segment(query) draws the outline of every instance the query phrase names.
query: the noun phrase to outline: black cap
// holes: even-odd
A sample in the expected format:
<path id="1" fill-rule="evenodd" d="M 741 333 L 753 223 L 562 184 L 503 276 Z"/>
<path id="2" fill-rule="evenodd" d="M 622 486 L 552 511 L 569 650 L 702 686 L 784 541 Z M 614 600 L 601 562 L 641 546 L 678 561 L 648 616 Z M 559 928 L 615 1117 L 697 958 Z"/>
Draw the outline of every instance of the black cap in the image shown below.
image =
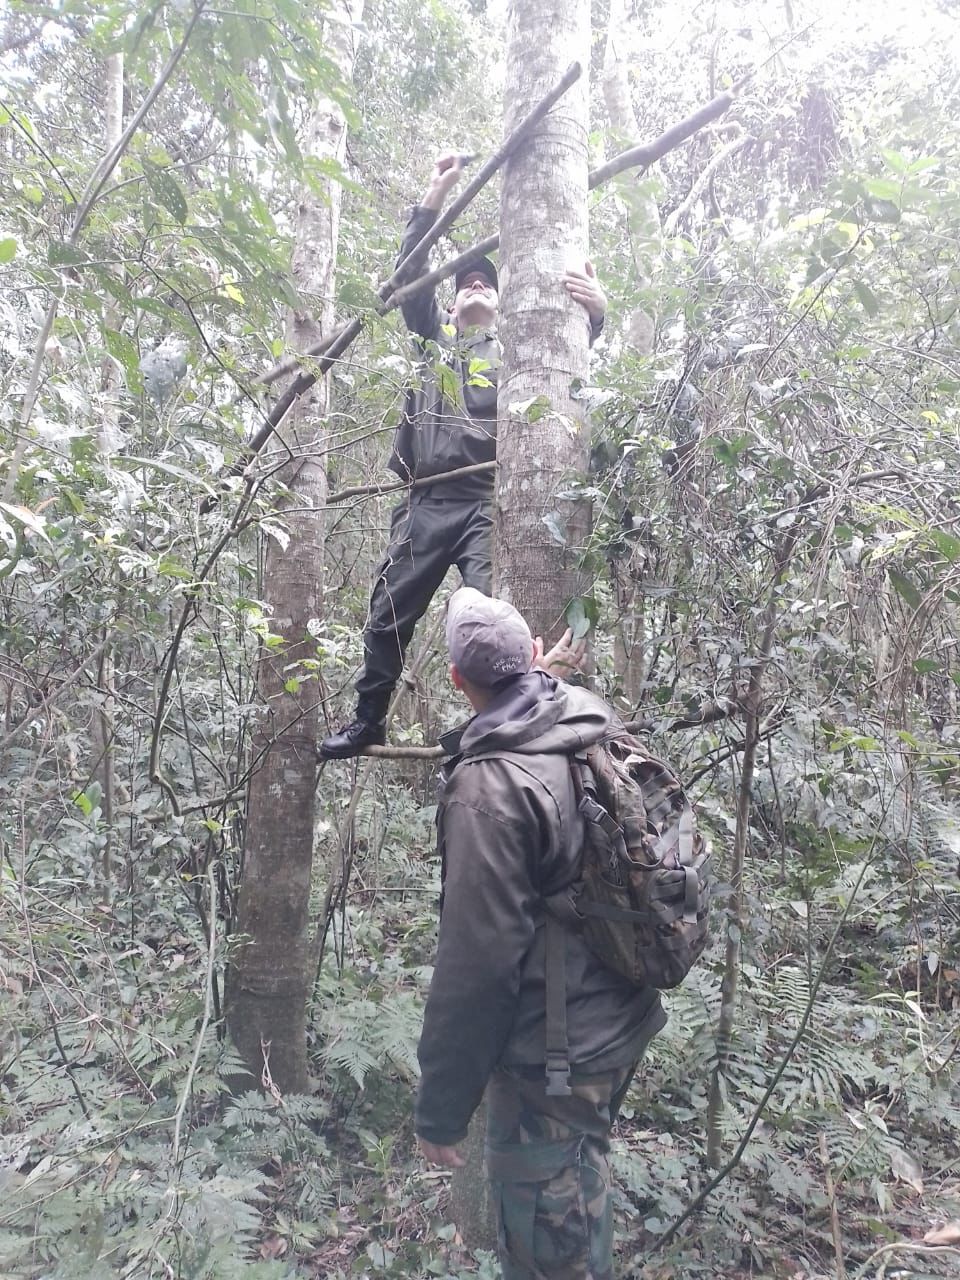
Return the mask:
<path id="1" fill-rule="evenodd" d="M 480 256 L 476 258 L 458 270 L 455 276 L 455 292 L 459 292 L 463 280 L 469 275 L 475 273 L 480 273 L 485 277 L 495 290 L 499 291 L 499 286 L 497 270 L 490 258 Z"/>

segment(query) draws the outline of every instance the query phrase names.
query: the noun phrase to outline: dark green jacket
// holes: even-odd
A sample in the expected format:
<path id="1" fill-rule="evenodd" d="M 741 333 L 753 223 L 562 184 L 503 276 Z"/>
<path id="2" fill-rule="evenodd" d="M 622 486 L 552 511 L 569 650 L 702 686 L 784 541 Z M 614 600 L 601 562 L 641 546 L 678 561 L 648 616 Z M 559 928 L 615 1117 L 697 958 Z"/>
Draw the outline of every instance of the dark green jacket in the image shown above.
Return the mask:
<path id="1" fill-rule="evenodd" d="M 400 306 L 406 325 L 414 337 L 418 358 L 417 383 L 408 390 L 389 465 L 402 480 L 420 479 L 476 463 L 494 461 L 496 454 L 497 416 L 497 385 L 501 349 L 495 331 L 478 331 L 465 338 L 456 333 L 452 315 L 438 305 L 434 288 L 418 292 Z M 493 471 L 429 487 L 436 496 L 472 498 L 493 495 Z M 400 257 L 404 257 L 436 220 L 437 212 L 415 205 L 402 239 Z M 602 321 L 591 326 L 591 343 L 602 329 Z M 415 264 L 416 273 L 426 269 L 426 262 Z"/>
<path id="2" fill-rule="evenodd" d="M 421 1078 L 416 1107 L 416 1132 L 425 1139 L 445 1145 L 459 1141 L 496 1065 L 535 1065 L 545 1062 L 545 1003 L 543 899 L 578 877 L 583 831 L 569 771 L 569 754 L 602 738 L 615 721 L 608 706 L 588 692 L 556 681 L 539 671 L 511 682 L 503 694 L 469 722 L 458 743 L 460 753 L 443 771 L 437 821 L 444 887 L 437 957 L 419 1047 Z M 638 989 L 601 963 L 574 934 L 567 939 L 567 1008 L 570 1061 L 579 1071 L 604 1071 L 635 1062 L 666 1019 L 655 989 Z M 498 758 L 475 758 L 494 751 Z"/>

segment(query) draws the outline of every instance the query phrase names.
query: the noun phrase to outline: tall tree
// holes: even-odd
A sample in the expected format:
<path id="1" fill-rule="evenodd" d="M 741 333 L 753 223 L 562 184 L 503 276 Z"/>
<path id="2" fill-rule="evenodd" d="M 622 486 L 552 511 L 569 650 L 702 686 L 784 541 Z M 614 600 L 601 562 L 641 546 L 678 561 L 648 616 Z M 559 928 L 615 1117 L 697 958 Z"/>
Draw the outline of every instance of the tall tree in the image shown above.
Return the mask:
<path id="1" fill-rule="evenodd" d="M 569 601 L 582 593 L 583 576 L 577 560 L 590 525 L 588 505 L 561 497 L 565 481 L 585 470 L 589 452 L 575 387 L 588 373 L 588 330 L 583 311 L 564 291 L 560 278 L 568 267 L 582 268 L 587 255 L 588 83 L 585 74 L 565 95 L 505 166 L 501 197 L 501 339 L 504 346 L 498 400 L 498 463 L 495 573 L 499 593 L 514 603 L 544 638 L 556 632 Z M 510 131 L 574 60 L 588 67 L 590 43 L 589 8 L 572 0 L 555 0 L 536 7 L 513 0 L 508 12 L 505 130 Z M 565 543 L 558 553 L 558 533 Z"/>
<path id="2" fill-rule="evenodd" d="M 258 670 L 259 693 L 265 710 L 251 744 L 255 768 L 249 790 L 243 875 L 236 928 L 247 940 L 237 952 L 231 978 L 228 1019 L 233 1041 L 256 1078 L 267 1074 L 283 1092 L 307 1090 L 306 1009 L 315 962 L 308 923 L 314 846 L 318 705 L 316 685 L 302 664 L 313 657 L 315 646 L 308 627 L 322 612 L 326 480 L 323 446 L 328 387 L 321 381 L 296 404 L 281 432 L 280 447 L 291 454 L 280 475 L 286 492 L 285 534 L 267 538 L 263 556 L 264 600 L 268 607 L 271 638 L 264 646 Z M 341 187 L 329 181 L 322 190 L 305 187 L 299 207 L 293 273 L 300 295 L 312 305 L 290 312 L 286 345 L 300 351 L 317 343 L 332 326 Z M 318 102 L 311 116 L 304 150 L 308 163 L 343 160 L 348 130 L 342 109 L 332 97 Z M 350 80 L 354 57 L 354 24 L 360 20 L 364 0 L 347 0 L 328 23 L 330 45 L 343 80 Z"/>
<path id="3" fill-rule="evenodd" d="M 587 376 L 589 331 L 583 308 L 569 298 L 560 281 L 568 266 L 582 267 L 587 254 L 588 84 L 584 74 L 516 151 L 505 166 L 501 196 L 500 335 L 503 347 L 498 396 L 498 468 L 495 531 L 495 591 L 515 604 L 534 630 L 545 637 L 559 629 L 568 601 L 582 593 L 583 577 L 577 554 L 589 530 L 589 509 L 585 503 L 557 500 L 566 479 L 585 470 L 588 451 L 574 385 Z M 509 6 L 504 131 L 507 135 L 574 61 L 589 66 L 589 7 L 572 0 L 533 5 L 515 0 Z M 478 1117 L 467 1143 L 467 1165 L 455 1178 L 455 1208 L 462 1233 L 474 1243 L 488 1242 L 491 1211 L 483 1193 L 482 1124 Z M 559 549 L 554 531 L 560 525 L 567 545 Z"/>

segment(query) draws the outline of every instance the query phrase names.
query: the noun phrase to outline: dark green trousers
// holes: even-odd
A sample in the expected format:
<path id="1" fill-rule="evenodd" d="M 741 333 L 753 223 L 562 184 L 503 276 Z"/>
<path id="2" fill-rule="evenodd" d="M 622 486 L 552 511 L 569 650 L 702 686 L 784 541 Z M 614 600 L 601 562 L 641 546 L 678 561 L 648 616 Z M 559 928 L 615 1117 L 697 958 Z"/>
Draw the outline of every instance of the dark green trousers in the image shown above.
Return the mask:
<path id="1" fill-rule="evenodd" d="M 364 637 L 364 669 L 356 684 L 361 714 L 379 720 L 402 670 L 404 656 L 417 622 L 422 617 L 452 564 L 458 566 L 464 583 L 489 595 L 492 581 L 492 497 L 434 497 L 432 489 L 426 489 L 400 504 L 393 512 L 389 546 L 376 572 Z"/>
<path id="2" fill-rule="evenodd" d="M 570 1098 L 548 1097 L 543 1067 L 498 1070 L 487 1085 L 487 1164 L 498 1216 L 499 1246 L 503 1280 L 612 1280 L 612 1207 L 610 1199 L 609 1134 L 635 1070 L 635 1064 L 596 1075 L 572 1074 Z"/>

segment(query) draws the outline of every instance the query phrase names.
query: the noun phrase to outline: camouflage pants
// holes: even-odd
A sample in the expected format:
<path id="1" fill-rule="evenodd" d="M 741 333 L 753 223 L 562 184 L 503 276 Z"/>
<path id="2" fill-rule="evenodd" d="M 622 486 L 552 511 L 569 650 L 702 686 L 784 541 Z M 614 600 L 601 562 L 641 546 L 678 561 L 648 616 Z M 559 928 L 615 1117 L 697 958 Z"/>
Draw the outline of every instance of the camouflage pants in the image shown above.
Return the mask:
<path id="1" fill-rule="evenodd" d="M 498 1217 L 499 1248 L 503 1280 L 612 1280 L 612 1212 L 608 1163 L 609 1133 L 636 1067 L 632 1066 L 594 1075 L 572 1074 L 570 1097 L 547 1097 L 543 1067 L 502 1069 L 494 1073 L 487 1087 L 487 1165 Z"/>

